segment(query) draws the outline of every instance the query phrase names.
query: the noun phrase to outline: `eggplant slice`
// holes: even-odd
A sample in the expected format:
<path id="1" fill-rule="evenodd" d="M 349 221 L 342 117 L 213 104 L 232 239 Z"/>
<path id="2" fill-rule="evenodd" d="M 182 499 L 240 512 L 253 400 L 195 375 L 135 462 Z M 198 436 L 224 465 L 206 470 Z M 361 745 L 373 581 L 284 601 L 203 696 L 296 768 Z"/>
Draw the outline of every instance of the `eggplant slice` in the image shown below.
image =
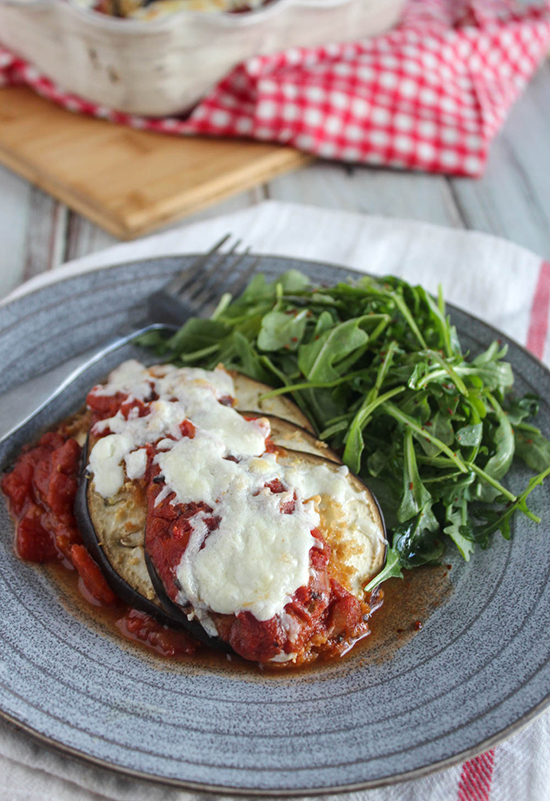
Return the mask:
<path id="1" fill-rule="evenodd" d="M 387 550 L 387 545 L 385 525 L 378 503 L 370 491 L 357 476 L 348 471 L 345 476 L 353 491 L 353 495 L 344 508 L 330 496 L 319 491 L 310 495 L 321 518 L 320 531 L 331 549 L 328 573 L 359 600 L 364 600 L 366 584 L 384 567 Z M 311 453 L 286 450 L 279 454 L 277 460 L 282 466 L 309 473 L 319 466 L 324 466 L 337 478 L 342 465 Z M 146 560 L 154 584 L 161 599 L 168 602 L 167 608 L 177 609 L 178 605 L 169 598 L 167 590 L 156 570 L 153 558 L 146 550 Z M 347 523 L 350 513 L 354 518 L 367 519 L 372 522 L 371 531 L 377 534 L 371 538 L 365 530 L 365 526 L 357 526 L 351 529 Z"/>
<path id="2" fill-rule="evenodd" d="M 105 499 L 94 491 L 93 479 L 83 471 L 77 498 L 75 510 L 84 542 L 99 565 L 111 589 L 126 603 L 149 614 L 163 624 L 186 630 L 199 640 L 214 648 L 231 652 L 230 646 L 218 637 L 209 636 L 197 618 L 188 620 L 189 609 L 185 610 L 170 599 L 144 546 L 146 515 L 145 499 L 131 482 L 127 483 L 114 498 Z M 381 534 L 375 545 L 356 528 L 352 531 L 343 522 L 344 511 L 350 512 L 350 503 L 345 510 L 329 496 L 320 492 L 312 495 L 322 521 L 321 531 L 332 551 L 329 574 L 360 600 L 364 597 L 364 587 L 384 566 L 387 547 L 383 517 L 375 497 L 357 476 L 348 471 L 347 479 L 354 491 L 353 505 L 355 514 L 372 520 L 373 525 Z M 323 465 L 336 475 L 341 468 L 341 464 L 317 454 L 285 448 L 277 458 L 281 465 L 311 472 L 315 467 Z M 285 437 L 299 434 L 301 430 L 283 421 L 282 431 Z M 83 462 L 84 470 L 87 463 L 87 446 Z"/>
<path id="3" fill-rule="evenodd" d="M 189 620 L 183 611 L 171 603 L 165 606 L 159 598 L 151 580 L 145 558 L 144 545 L 146 514 L 146 499 L 130 481 L 113 498 L 105 499 L 94 491 L 93 478 L 86 472 L 90 436 L 88 436 L 83 453 L 81 477 L 75 503 L 75 513 L 84 544 L 100 567 L 109 586 L 120 599 L 132 607 L 148 614 L 160 623 L 178 630 L 185 630 L 197 639 L 211 647 L 228 652 L 233 652 L 229 645 L 220 639 L 210 637 L 196 620 Z"/>
<path id="4" fill-rule="evenodd" d="M 309 431 L 293 423 L 270 414 L 262 413 L 262 417 L 269 420 L 271 428 L 271 439 L 274 444 L 287 450 L 315 455 L 332 462 L 341 465 L 342 461 L 335 452 L 330 449 L 328 445 Z M 255 411 L 248 410 L 240 412 L 244 416 L 258 413 Z"/>
<path id="5" fill-rule="evenodd" d="M 371 579 L 379 573 L 385 565 L 387 550 L 386 528 L 380 507 L 375 497 L 364 483 L 348 469 L 346 477 L 354 493 L 354 497 L 344 508 L 330 495 L 320 492 L 312 495 L 316 509 L 321 518 L 320 530 L 332 553 L 329 565 L 329 574 L 361 601 L 364 597 L 364 589 Z M 324 466 L 337 477 L 342 465 L 323 457 L 310 453 L 288 450 L 278 457 L 278 462 L 286 468 L 294 467 L 298 470 L 306 469 L 309 474 L 317 467 Z M 354 514 L 355 519 L 371 519 L 373 528 L 379 535 L 374 542 L 358 527 L 350 527 L 345 521 L 346 515 Z"/>
<path id="6" fill-rule="evenodd" d="M 295 402 L 283 395 L 260 400 L 261 396 L 273 390 L 273 388 L 235 371 L 227 371 L 233 380 L 235 389 L 236 409 L 241 412 L 245 411 L 274 416 L 287 421 L 315 435 L 315 429 L 304 413 L 300 409 Z"/>
<path id="7" fill-rule="evenodd" d="M 90 444 L 88 435 L 83 453 L 82 473 L 75 506 L 75 511 L 84 543 L 100 567 L 110 587 L 124 602 L 150 615 L 163 624 L 187 630 L 198 639 L 212 647 L 232 651 L 225 642 L 208 636 L 201 625 L 195 620 L 189 621 L 183 610 L 171 601 L 152 565 L 147 563 L 144 547 L 146 516 L 146 500 L 136 485 L 128 481 L 113 498 L 105 499 L 94 491 L 93 481 L 85 472 Z M 312 433 L 288 421 L 267 414 L 272 430 L 272 442 L 286 449 L 292 444 L 293 449 L 325 456 L 335 462 L 340 460 L 325 444 L 316 439 Z M 263 385 L 259 384 L 258 394 L 264 391 Z M 258 414 L 258 410 L 251 410 L 251 414 Z"/>

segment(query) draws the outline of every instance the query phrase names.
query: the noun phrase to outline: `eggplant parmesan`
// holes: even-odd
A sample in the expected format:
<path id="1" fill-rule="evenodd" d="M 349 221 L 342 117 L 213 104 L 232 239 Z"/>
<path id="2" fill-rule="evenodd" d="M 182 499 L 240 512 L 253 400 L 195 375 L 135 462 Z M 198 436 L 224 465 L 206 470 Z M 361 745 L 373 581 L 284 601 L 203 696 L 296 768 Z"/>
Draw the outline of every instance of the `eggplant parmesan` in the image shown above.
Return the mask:
<path id="1" fill-rule="evenodd" d="M 189 626 L 196 636 L 256 662 L 301 664 L 322 656 L 342 654 L 368 632 L 369 605 L 363 588 L 384 563 L 386 543 L 382 521 L 372 494 L 314 436 L 288 420 L 263 415 L 246 379 L 244 392 L 239 392 L 240 379 L 221 368 L 211 371 L 162 365 L 147 368 L 133 360 L 114 370 L 106 384 L 93 388 L 87 399 L 94 416 L 89 437 L 86 467 L 77 508 L 82 530 L 99 560 L 105 559 L 134 594 L 144 610 Z M 291 403 L 288 416 L 295 417 L 296 407 Z M 114 578 L 113 590 L 120 592 L 120 583 Z"/>
<path id="2" fill-rule="evenodd" d="M 42 561 L 58 558 L 77 569 L 89 597 L 104 606 L 122 601 L 132 609 L 118 628 L 139 630 L 141 639 L 154 644 L 169 630 L 181 633 L 184 653 L 192 652 L 196 640 L 259 663 L 287 667 L 343 654 L 368 633 L 372 602 L 364 587 L 383 565 L 386 551 L 385 531 L 376 501 L 363 484 L 316 435 L 298 407 L 286 398 L 263 398 L 270 388 L 220 367 L 212 371 L 163 365 L 148 367 L 130 360 L 112 372 L 105 384 L 95 386 L 87 396 L 87 411 L 25 451 L 2 484 L 18 522 L 17 546 L 21 557 Z"/>

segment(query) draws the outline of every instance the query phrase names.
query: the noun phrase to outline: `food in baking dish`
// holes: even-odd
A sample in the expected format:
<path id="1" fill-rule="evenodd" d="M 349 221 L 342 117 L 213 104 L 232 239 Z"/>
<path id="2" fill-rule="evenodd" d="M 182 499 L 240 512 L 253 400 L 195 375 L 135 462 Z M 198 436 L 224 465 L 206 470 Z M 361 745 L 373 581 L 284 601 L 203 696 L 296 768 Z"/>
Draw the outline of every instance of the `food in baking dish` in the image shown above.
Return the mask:
<path id="1" fill-rule="evenodd" d="M 258 663 L 289 666 L 342 655 L 369 633 L 370 597 L 364 587 L 383 567 L 386 550 L 385 530 L 377 504 L 369 491 L 327 447 L 299 424 L 308 422 L 289 399 L 260 400 L 266 387 L 220 367 L 211 371 L 162 365 L 147 367 L 133 360 L 116 369 L 105 384 L 94 387 L 87 397 L 87 414 L 46 437 L 24 453 L 2 483 L 18 521 L 18 549 L 21 556 L 42 561 L 58 557 L 77 568 L 88 593 L 99 603 L 115 604 L 117 597 L 159 625 L 189 632 L 195 639 Z M 81 445 L 84 453 L 82 476 L 77 477 Z"/>
<path id="2" fill-rule="evenodd" d="M 91 0 L 85 4 L 90 9 L 115 17 L 149 20 L 167 16 L 182 11 L 186 11 L 206 13 L 241 13 L 245 11 L 249 11 L 266 4 L 266 0 Z"/>

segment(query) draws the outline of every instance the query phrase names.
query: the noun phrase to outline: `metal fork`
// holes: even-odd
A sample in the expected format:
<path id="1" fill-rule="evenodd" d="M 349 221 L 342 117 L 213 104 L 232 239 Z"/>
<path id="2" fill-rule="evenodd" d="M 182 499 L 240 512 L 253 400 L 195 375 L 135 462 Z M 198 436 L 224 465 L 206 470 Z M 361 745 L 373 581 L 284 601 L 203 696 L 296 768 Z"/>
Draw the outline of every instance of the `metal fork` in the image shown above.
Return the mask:
<path id="1" fill-rule="evenodd" d="M 243 273 L 238 274 L 234 271 L 248 257 L 249 249 L 239 252 L 240 240 L 236 241 L 226 253 L 220 250 L 231 237 L 228 233 L 206 253 L 199 255 L 190 266 L 180 272 L 158 291 L 147 297 L 147 312 L 121 328 L 114 337 L 89 350 L 26 382 L 0 396 L 0 445 L 45 408 L 87 370 L 109 354 L 148 332 L 155 330 L 175 331 L 190 317 L 213 306 L 224 292 L 240 293 L 257 267 L 260 259 L 254 258 Z"/>

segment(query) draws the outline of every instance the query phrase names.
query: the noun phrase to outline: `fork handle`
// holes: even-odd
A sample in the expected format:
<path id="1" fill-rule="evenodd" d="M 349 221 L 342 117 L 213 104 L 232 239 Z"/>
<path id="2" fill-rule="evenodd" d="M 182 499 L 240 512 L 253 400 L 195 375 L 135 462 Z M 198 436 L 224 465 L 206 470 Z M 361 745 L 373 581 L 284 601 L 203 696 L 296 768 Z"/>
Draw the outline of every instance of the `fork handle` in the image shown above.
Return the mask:
<path id="1" fill-rule="evenodd" d="M 119 335 L 62 363 L 49 371 L 29 380 L 0 396 L 0 445 L 46 407 L 83 373 L 102 358 L 143 334 L 152 330 L 164 329 L 168 326 L 157 324 L 151 324 Z"/>

